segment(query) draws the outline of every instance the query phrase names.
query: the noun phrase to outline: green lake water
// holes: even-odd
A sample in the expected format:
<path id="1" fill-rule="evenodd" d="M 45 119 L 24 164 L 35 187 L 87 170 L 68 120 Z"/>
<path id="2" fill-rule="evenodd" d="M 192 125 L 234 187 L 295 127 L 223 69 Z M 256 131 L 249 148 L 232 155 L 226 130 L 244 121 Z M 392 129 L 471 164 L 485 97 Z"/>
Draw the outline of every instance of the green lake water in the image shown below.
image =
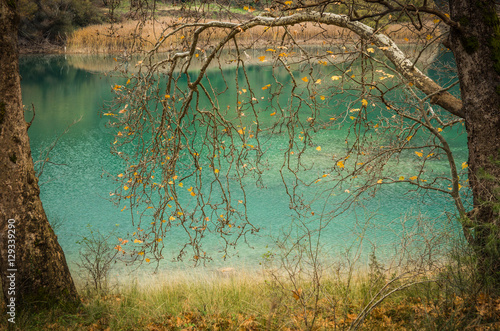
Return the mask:
<path id="1" fill-rule="evenodd" d="M 34 104 L 36 117 L 29 131 L 33 158 L 39 161 L 41 151 L 49 147 L 68 125 L 79 119 L 60 139 L 50 155 L 50 161 L 61 165 L 47 164 L 40 179 L 42 202 L 51 222 L 55 223 L 56 233 L 72 268 L 77 260 L 80 247 L 77 243 L 83 236 L 88 235 L 88 226 L 103 233 L 115 232 L 116 237 L 131 238 L 130 233 L 135 230 L 127 213 L 120 212 L 121 206 L 115 206 L 108 200 L 110 192 L 114 192 L 117 183 L 104 174 L 118 174 L 124 170 L 121 161 L 109 152 L 113 137 L 105 124 L 108 119 L 99 115 L 104 101 L 112 99 L 112 87 L 117 80 L 103 73 L 79 68 L 73 65 L 75 58 L 61 56 L 30 56 L 21 58 L 21 68 L 23 101 L 27 110 Z M 399 242 L 403 233 L 428 231 L 432 233 L 438 229 L 459 233 L 457 225 L 447 219 L 443 214 L 447 211 L 453 211 L 453 204 L 446 197 L 432 193 L 420 198 L 405 185 L 384 185 L 374 198 L 366 201 L 363 208 L 355 208 L 330 221 L 328 226 L 322 233 L 323 250 L 326 256 L 338 256 L 345 248 L 356 244 L 364 235 L 363 251 L 369 252 L 373 242 L 380 250 L 390 252 Z M 219 253 L 220 239 L 216 236 L 206 238 L 207 250 L 213 252 L 213 266 L 257 266 L 268 251 L 277 252 L 273 245 L 275 238 L 284 230 L 290 229 L 295 214 L 289 209 L 289 200 L 276 167 L 282 163 L 283 150 L 287 145 L 288 138 L 284 135 L 274 135 L 269 142 L 266 157 L 269 163 L 269 170 L 264 177 L 265 188 L 256 187 L 255 183 L 247 182 L 248 213 L 250 221 L 262 230 L 256 235 L 246 237 L 248 243 L 242 242 L 232 251 L 228 260 L 223 260 L 223 253 Z M 314 142 L 322 147 L 321 153 L 307 154 L 319 175 L 332 164 L 331 154 L 344 150 L 345 130 L 322 130 L 314 136 Z M 164 238 L 166 248 L 164 252 L 165 259 L 161 266 L 170 267 L 183 241 L 174 228 L 172 234 Z M 466 138 L 451 131 L 448 135 L 459 165 L 467 159 Z M 270 67 L 256 66 L 250 69 L 250 76 L 260 85 L 271 77 Z M 416 215 L 423 212 L 426 229 L 417 228 L 414 222 L 407 223 L 407 230 L 402 230 L 400 218 L 406 215 Z M 328 210 L 328 203 L 322 198 L 313 203 L 313 210 L 318 211 L 311 218 L 311 228 L 317 226 L 322 209 Z M 306 197 L 312 198 L 317 194 L 328 190 L 328 183 L 302 189 Z M 209 75 L 212 85 L 223 86 L 222 76 L 215 71 Z M 401 165 L 411 175 L 412 159 L 402 160 Z M 87 62 L 111 61 L 105 58 L 95 57 L 83 60 Z M 346 192 L 340 191 L 332 200 L 341 199 Z M 445 168 L 447 164 L 442 162 L 435 165 L 436 169 Z M 221 104 L 235 97 L 221 97 Z M 27 119 L 31 119 L 31 112 L 26 112 Z M 234 75 L 226 78 L 228 82 L 234 79 Z"/>

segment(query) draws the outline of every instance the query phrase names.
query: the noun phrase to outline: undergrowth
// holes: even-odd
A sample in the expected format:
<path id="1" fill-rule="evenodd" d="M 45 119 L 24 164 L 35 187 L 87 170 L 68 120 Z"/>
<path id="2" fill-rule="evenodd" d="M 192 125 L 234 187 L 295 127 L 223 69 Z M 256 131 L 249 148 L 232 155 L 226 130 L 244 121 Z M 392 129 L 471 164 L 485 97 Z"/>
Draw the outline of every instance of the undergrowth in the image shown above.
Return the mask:
<path id="1" fill-rule="evenodd" d="M 22 330 L 303 330 L 346 330 L 354 328 L 355 322 L 367 304 L 367 299 L 387 281 L 374 281 L 373 268 L 365 274 L 342 280 L 338 276 L 337 270 L 330 270 L 322 279 L 318 303 L 314 307 L 308 303 L 307 293 L 314 285 L 309 280 L 294 284 L 298 290 L 284 291 L 273 281 L 268 272 L 244 272 L 182 273 L 140 277 L 121 281 L 117 286 L 105 292 L 100 292 L 88 287 L 79 286 L 82 304 L 77 312 L 68 312 L 62 305 L 49 311 L 22 313 L 17 316 L 15 329 Z M 370 311 L 359 328 L 366 330 L 495 330 L 500 328 L 500 298 L 489 295 L 477 288 L 471 287 L 460 295 L 459 284 L 454 284 L 452 267 L 448 267 L 432 279 L 424 277 L 417 284 L 395 292 Z M 0 324 L 0 329 L 8 326 L 4 319 Z M 383 275 L 388 279 L 391 275 Z"/>

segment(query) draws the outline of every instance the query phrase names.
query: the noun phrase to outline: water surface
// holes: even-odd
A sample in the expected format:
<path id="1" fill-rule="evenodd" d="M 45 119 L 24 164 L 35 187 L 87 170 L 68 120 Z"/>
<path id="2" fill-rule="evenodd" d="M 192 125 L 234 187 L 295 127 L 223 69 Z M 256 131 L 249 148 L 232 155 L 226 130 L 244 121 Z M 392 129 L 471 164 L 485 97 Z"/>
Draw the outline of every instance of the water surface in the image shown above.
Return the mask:
<path id="1" fill-rule="evenodd" d="M 120 237 L 129 238 L 136 227 L 131 224 L 130 215 L 120 211 L 123 206 L 116 206 L 109 201 L 109 194 L 116 190 L 116 183 L 106 174 L 119 174 L 123 168 L 123 163 L 109 152 L 113 137 L 100 113 L 104 102 L 112 99 L 112 88 L 118 79 L 95 70 L 100 61 L 108 64 L 112 59 L 104 57 L 87 59 L 58 56 L 30 56 L 21 59 L 21 68 L 23 101 L 27 109 L 35 108 L 36 117 L 29 131 L 34 161 L 45 159 L 45 152 L 57 139 L 57 143 L 49 156 L 51 163 L 46 164 L 40 180 L 43 205 L 56 230 L 60 242 L 73 270 L 81 246 L 76 243 L 89 233 L 89 228 L 104 234 L 113 232 L 112 240 Z M 322 233 L 323 249 L 326 255 L 337 256 L 347 247 L 355 246 L 364 238 L 363 250 L 368 252 L 374 244 L 381 252 L 385 246 L 389 252 L 401 240 L 401 236 L 439 229 L 458 233 L 456 224 L 449 221 L 444 212 L 453 212 L 453 205 L 450 200 L 440 195 L 432 193 L 422 197 L 408 191 L 408 185 L 386 185 L 379 190 L 375 198 L 365 201 L 362 207 L 354 208 L 332 221 Z M 235 249 L 229 260 L 224 261 L 224 254 L 220 251 L 220 240 L 215 236 L 207 238 L 206 247 L 213 252 L 214 266 L 258 265 L 270 251 L 277 252 L 274 242 L 281 232 L 292 229 L 292 233 L 301 233 L 299 221 L 310 222 L 310 229 L 316 228 L 321 220 L 321 211 L 329 211 L 329 203 L 341 199 L 347 192 L 339 191 L 326 202 L 324 194 L 311 204 L 316 213 L 308 219 L 296 220 L 294 212 L 289 209 L 289 198 L 284 191 L 282 180 L 275 168 L 282 163 L 283 152 L 287 145 L 287 135 L 275 135 L 269 141 L 266 155 L 270 169 L 265 176 L 265 188 L 258 187 L 249 181 L 246 188 L 250 221 L 262 229 L 258 235 L 250 236 Z M 332 155 L 344 149 L 345 129 L 319 131 L 313 139 L 323 150 L 310 155 L 318 176 L 332 164 Z M 175 230 L 163 239 L 166 244 L 164 268 L 171 266 L 170 260 L 175 257 L 182 242 L 175 234 Z M 465 137 L 450 131 L 448 137 L 457 157 L 458 165 L 467 159 Z M 271 68 L 264 66 L 249 67 L 249 76 L 259 84 L 272 80 Z M 322 183 L 310 188 L 302 188 L 305 195 L 309 200 L 328 190 L 330 183 Z M 224 81 L 218 71 L 208 73 L 212 84 L 224 88 Z M 400 162 L 399 167 L 408 173 L 412 171 L 412 158 Z M 408 221 L 403 228 L 401 218 L 423 214 L 421 221 Z M 234 69 L 225 72 L 226 82 L 235 79 Z M 438 162 L 434 165 L 437 172 L 446 170 L 446 163 Z M 234 94 L 220 97 L 221 104 L 230 103 Z M 60 134 L 71 125 L 66 135 Z M 26 118 L 31 118 L 31 112 L 27 111 Z M 85 69 L 91 63 L 93 69 Z"/>

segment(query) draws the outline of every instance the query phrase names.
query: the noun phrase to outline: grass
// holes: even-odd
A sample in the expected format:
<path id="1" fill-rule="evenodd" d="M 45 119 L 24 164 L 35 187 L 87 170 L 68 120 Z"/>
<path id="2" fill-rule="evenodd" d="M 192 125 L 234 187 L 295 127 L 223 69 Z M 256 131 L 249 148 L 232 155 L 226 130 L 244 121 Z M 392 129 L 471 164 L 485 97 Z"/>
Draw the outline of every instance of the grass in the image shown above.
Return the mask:
<path id="1" fill-rule="evenodd" d="M 82 301 L 82 305 L 78 312 L 68 312 L 62 306 L 49 311 L 21 314 L 16 317 L 16 329 L 21 330 L 299 330 L 307 329 L 318 330 L 347 330 L 376 292 L 385 284 L 384 277 L 374 279 L 372 272 L 346 279 L 338 275 L 337 271 L 329 270 L 323 277 L 319 287 L 305 277 L 297 277 L 287 280 L 284 274 L 260 272 L 238 272 L 233 274 L 181 272 L 131 278 L 122 278 L 119 284 L 105 293 L 98 293 L 82 285 L 79 286 Z M 443 287 L 443 282 L 425 282 L 394 293 L 371 311 L 363 322 L 362 330 L 459 330 L 467 326 L 471 329 L 479 330 L 498 329 L 500 325 L 500 299 L 493 299 L 483 293 L 475 297 L 461 297 L 450 294 Z M 6 321 L 1 321 L 0 328 L 6 327 Z M 394 286 L 401 286 L 402 282 L 396 282 Z"/>
<path id="2" fill-rule="evenodd" d="M 193 22 L 194 18 L 188 16 L 163 16 L 140 25 L 139 21 L 130 20 L 116 24 L 104 24 L 85 27 L 77 30 L 68 37 L 67 44 L 67 53 L 119 53 L 135 51 L 146 51 L 152 49 L 164 34 L 170 32 L 180 24 Z M 289 27 L 289 33 L 285 39 L 293 38 L 299 45 L 307 44 L 324 45 L 344 43 L 351 43 L 359 39 L 351 32 L 335 26 L 329 26 L 312 23 L 305 23 Z M 244 32 L 238 34 L 237 39 L 242 47 L 277 47 L 282 41 L 285 31 L 282 27 L 267 28 L 263 27 L 255 27 Z M 408 23 L 396 23 L 385 27 L 384 32 L 399 43 L 406 43 L 413 42 L 418 38 L 425 38 L 431 32 L 425 28 L 421 31 L 415 32 Z M 165 51 L 182 49 L 187 47 L 193 32 L 193 28 L 187 28 L 163 40 L 159 51 Z M 230 29 L 207 29 L 200 37 L 199 47 L 204 48 L 214 45 L 224 38 Z M 213 20 L 197 18 L 197 22 L 207 22 Z M 223 21 L 238 22 L 234 19 L 223 19 Z"/>

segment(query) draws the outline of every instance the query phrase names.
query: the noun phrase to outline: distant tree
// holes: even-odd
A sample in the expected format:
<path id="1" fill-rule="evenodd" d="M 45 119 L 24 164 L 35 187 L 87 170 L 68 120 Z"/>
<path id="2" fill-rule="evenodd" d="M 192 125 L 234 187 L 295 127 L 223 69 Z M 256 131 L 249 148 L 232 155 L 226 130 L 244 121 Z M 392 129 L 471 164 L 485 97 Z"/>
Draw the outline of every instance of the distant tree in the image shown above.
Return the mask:
<path id="1" fill-rule="evenodd" d="M 40 192 L 33 165 L 27 131 L 28 126 L 24 118 L 24 111 L 21 98 L 20 80 L 18 62 L 18 29 L 19 18 L 16 8 L 17 1 L 0 0 L 0 168 L 0 262 L 3 297 L 7 305 L 13 298 L 17 312 L 24 308 L 53 304 L 59 302 L 78 304 L 79 299 L 62 250 L 57 241 L 57 237 L 51 228 L 39 197 Z M 15 284 L 15 293 L 12 293 L 12 279 Z M 7 278 L 14 273 L 15 279 Z"/>
<path id="2" fill-rule="evenodd" d="M 41 1 L 29 0 L 19 0 L 18 5 L 18 11 L 21 19 L 20 32 L 20 37 L 31 42 L 37 42 L 48 41 L 54 43 L 63 43 L 66 39 L 68 34 L 72 32 L 76 28 L 99 23 L 103 21 L 102 13 L 96 5 L 97 1 L 85 0 L 64 0 L 60 1 L 50 0 Z M 115 0 L 110 2 L 114 4 Z"/>

